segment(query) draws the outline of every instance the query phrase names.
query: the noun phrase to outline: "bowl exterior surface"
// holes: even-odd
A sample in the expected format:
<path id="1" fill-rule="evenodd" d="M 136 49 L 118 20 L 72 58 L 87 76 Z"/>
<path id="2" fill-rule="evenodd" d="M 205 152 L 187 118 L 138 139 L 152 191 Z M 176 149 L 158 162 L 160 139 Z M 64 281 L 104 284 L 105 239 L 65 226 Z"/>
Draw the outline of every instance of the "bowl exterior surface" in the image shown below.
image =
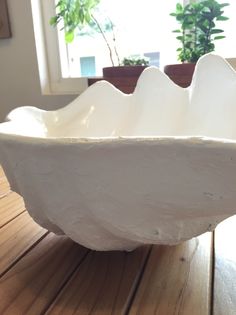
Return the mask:
<path id="1" fill-rule="evenodd" d="M 101 250 L 130 250 L 143 244 L 175 244 L 214 229 L 219 222 L 236 213 L 236 74 L 232 67 L 221 57 L 214 55 L 205 55 L 196 65 L 191 86 L 186 89 L 179 87 L 157 68 L 151 67 L 143 70 L 133 94 L 126 95 L 107 82 L 99 82 L 90 87 L 70 104 L 59 110 L 48 112 L 32 107 L 18 108 L 10 113 L 8 122 L 0 124 L 0 161 L 10 182 L 11 188 L 23 196 L 30 215 L 42 226 L 58 234 L 65 234 L 77 242 L 92 249 Z"/>
<path id="2" fill-rule="evenodd" d="M 8 139 L 2 147 L 2 163 L 12 188 L 23 196 L 30 215 L 42 226 L 58 234 L 66 234 L 75 241 L 87 247 L 98 250 L 130 250 L 143 244 L 175 244 L 211 230 L 221 221 L 235 213 L 236 195 L 236 155 L 235 144 L 214 142 L 197 138 L 172 140 L 168 139 L 118 140 L 67 143 L 42 141 L 36 144 L 22 140 Z"/>

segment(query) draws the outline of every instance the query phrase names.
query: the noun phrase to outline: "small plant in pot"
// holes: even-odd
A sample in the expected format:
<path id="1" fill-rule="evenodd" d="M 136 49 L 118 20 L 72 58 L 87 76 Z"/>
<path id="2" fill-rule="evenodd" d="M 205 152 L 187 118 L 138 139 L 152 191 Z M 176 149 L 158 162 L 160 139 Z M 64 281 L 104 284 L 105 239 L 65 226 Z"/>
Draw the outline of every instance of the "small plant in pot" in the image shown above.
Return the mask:
<path id="1" fill-rule="evenodd" d="M 120 65 L 116 67 L 107 67 L 103 68 L 103 73 L 104 77 L 122 77 L 122 76 L 126 77 L 139 76 L 144 69 L 149 65 L 149 59 L 143 56 L 139 56 L 135 57 L 131 56 L 129 57 L 125 57 L 122 61 Z"/>
<path id="2" fill-rule="evenodd" d="M 132 56 L 128 57 L 124 57 L 120 65 L 116 67 L 107 67 L 103 68 L 103 77 L 116 86 L 120 88 L 123 92 L 128 93 L 132 93 L 137 83 L 137 81 L 139 77 L 143 71 L 149 64 L 149 59 L 143 56 Z"/>
<path id="3" fill-rule="evenodd" d="M 202 56 L 207 53 L 214 51 L 215 47 L 214 41 L 226 38 L 223 34 L 223 30 L 216 27 L 217 21 L 225 21 L 229 19 L 222 14 L 224 14 L 223 7 L 230 5 L 227 3 L 220 4 L 215 0 L 200 0 L 202 1 L 191 2 L 185 5 L 177 3 L 175 12 L 171 13 L 170 15 L 176 18 L 177 22 L 180 24 L 180 28 L 173 31 L 173 32 L 178 34 L 176 38 L 180 41 L 181 45 L 177 50 L 178 54 L 178 59 L 184 64 L 169 65 L 164 68 L 165 73 L 178 84 L 183 87 L 188 86 L 191 82 L 192 77 L 197 60 Z"/>
<path id="4" fill-rule="evenodd" d="M 149 65 L 149 59 L 147 57 L 143 56 L 138 56 L 134 57 L 130 56 L 132 57 L 125 57 L 122 61 L 122 65 L 125 66 L 144 66 L 144 67 Z"/>

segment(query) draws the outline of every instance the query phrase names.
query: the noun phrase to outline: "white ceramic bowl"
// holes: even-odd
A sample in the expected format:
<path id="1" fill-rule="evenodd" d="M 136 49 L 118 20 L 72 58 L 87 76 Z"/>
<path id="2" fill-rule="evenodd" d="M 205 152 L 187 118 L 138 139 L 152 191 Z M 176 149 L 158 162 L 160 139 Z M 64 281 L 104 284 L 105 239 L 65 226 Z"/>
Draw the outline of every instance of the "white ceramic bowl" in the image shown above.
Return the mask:
<path id="1" fill-rule="evenodd" d="M 32 107 L 23 107 L 14 110 L 8 115 L 10 121 L 0 124 L 0 160 L 12 188 L 24 197 L 27 209 L 36 222 L 51 231 L 67 235 L 75 241 L 87 247 L 98 250 L 130 250 L 142 244 L 174 244 L 211 230 L 221 221 L 236 213 L 236 74 L 225 60 L 215 55 L 206 55 L 200 59 L 196 67 L 192 85 L 186 89 L 178 87 L 164 74 L 156 68 L 147 68 L 140 77 L 135 92 L 131 95 L 125 95 L 105 81 L 94 84 L 65 108 L 49 112 Z"/>

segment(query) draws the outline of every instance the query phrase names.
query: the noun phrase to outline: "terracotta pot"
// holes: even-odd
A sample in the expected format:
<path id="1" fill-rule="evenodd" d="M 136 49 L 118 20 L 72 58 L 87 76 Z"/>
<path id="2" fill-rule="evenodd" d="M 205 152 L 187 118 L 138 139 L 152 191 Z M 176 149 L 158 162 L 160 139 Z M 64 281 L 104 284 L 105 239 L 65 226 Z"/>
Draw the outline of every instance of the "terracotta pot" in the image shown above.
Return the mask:
<path id="1" fill-rule="evenodd" d="M 88 80 L 88 84 L 91 85 L 98 81 L 103 80 L 105 80 L 111 83 L 123 92 L 128 94 L 133 93 L 139 77 L 142 72 L 146 67 L 147 66 L 117 66 L 115 67 L 107 67 L 103 68 L 103 77 L 89 78 Z"/>
<path id="2" fill-rule="evenodd" d="M 133 92 L 137 83 L 137 81 L 140 75 L 146 67 L 147 66 L 118 66 L 116 67 L 107 67 L 103 68 L 103 78 L 111 83 L 123 92 L 128 94 Z"/>
<path id="3" fill-rule="evenodd" d="M 195 63 L 182 63 L 184 64 L 179 64 L 167 65 L 164 67 L 164 71 L 169 77 L 171 79 L 178 85 L 182 87 L 187 87 L 191 84 L 192 78 L 194 71 L 195 67 Z"/>
<path id="4" fill-rule="evenodd" d="M 121 76 L 128 77 L 139 76 L 146 67 L 147 66 L 117 66 L 115 67 L 107 67 L 103 68 L 103 76 L 106 77 L 116 77 Z"/>

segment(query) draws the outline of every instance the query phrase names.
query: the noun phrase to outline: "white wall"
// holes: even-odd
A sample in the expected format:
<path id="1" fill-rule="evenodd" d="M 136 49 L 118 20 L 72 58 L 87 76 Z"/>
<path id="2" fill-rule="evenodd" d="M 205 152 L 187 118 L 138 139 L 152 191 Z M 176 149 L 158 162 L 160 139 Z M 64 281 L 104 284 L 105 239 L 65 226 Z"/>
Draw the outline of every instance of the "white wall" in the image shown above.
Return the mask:
<path id="1" fill-rule="evenodd" d="M 0 39 L 0 121 L 3 121 L 9 111 L 16 107 L 28 105 L 31 106 L 35 106 L 47 110 L 56 109 L 65 105 L 75 98 L 75 95 L 61 96 L 43 96 L 41 93 L 39 78 L 35 44 L 31 8 L 31 0 L 8 0 L 8 5 L 12 34 L 12 38 L 8 39 Z"/>

